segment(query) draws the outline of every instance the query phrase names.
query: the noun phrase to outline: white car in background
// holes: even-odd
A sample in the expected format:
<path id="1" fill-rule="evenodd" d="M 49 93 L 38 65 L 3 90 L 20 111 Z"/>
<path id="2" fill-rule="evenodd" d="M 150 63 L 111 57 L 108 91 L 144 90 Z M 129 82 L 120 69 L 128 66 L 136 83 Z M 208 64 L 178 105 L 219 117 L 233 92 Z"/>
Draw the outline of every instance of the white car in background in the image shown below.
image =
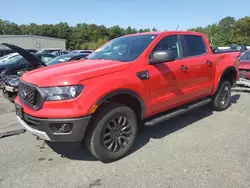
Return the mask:
<path id="1" fill-rule="evenodd" d="M 10 53 L 12 54 L 8 54 L 4 56 L 0 57 L 0 63 L 3 62 L 4 62 L 15 57 L 19 55 L 19 53 Z"/>

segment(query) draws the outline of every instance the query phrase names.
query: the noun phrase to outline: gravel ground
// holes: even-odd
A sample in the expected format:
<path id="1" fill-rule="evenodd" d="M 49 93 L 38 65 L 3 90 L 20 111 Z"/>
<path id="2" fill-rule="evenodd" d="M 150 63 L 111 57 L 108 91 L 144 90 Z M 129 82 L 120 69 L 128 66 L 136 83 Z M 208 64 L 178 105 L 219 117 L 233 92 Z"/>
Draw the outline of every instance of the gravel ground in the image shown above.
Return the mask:
<path id="1" fill-rule="evenodd" d="M 224 188 L 250 188 L 250 182 L 250 99 L 249 91 L 235 91 L 232 98 L 233 104 L 229 109 L 223 112 L 212 112 L 209 107 L 203 107 L 171 120 L 155 127 L 146 128 L 139 135 L 135 146 L 130 154 L 126 157 L 116 162 L 105 164 L 96 160 L 84 149 L 79 150 L 79 145 L 75 144 L 70 144 L 46 143 L 27 132 L 21 134 L 0 139 L 0 187 L 7 188 L 11 187 L 22 188 L 43 188 L 47 187 L 74 188 L 83 188 L 108 187 L 125 188 L 129 187 L 134 188 L 144 187 L 179 188 L 203 188 L 207 187 Z M 10 118 L 11 124 L 15 124 L 13 110 L 9 110 L 11 113 L 2 113 L 0 117 L 0 127 L 7 123 L 7 118 Z M 5 109 L 2 102 L 0 109 Z"/>
<path id="2" fill-rule="evenodd" d="M 8 100 L 4 98 L 1 90 L 0 95 L 0 139 L 4 134 L 4 136 L 9 135 L 17 134 L 19 130 L 19 133 L 21 128 L 22 130 L 22 126 L 17 122 L 17 119 L 14 112 L 15 111 L 13 103 L 9 102 Z"/>

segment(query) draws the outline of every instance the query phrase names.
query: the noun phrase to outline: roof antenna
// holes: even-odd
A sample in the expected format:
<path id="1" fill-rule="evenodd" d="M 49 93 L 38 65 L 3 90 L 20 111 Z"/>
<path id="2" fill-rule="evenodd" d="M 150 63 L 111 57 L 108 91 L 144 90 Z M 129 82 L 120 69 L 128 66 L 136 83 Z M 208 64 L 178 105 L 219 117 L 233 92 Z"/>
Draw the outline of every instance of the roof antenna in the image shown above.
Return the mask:
<path id="1" fill-rule="evenodd" d="M 178 30 L 179 26 L 179 24 L 176 29 L 176 32 Z"/>

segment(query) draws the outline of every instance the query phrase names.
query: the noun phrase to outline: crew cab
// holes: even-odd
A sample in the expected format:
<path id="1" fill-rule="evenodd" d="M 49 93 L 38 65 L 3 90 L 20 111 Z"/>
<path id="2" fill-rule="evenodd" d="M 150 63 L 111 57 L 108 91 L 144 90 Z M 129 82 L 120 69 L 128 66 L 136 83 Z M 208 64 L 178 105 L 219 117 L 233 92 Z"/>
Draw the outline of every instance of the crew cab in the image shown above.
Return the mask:
<path id="1" fill-rule="evenodd" d="M 239 76 L 239 52 L 213 53 L 207 38 L 203 34 L 195 32 L 170 31 L 168 32 L 159 32 L 139 33 L 116 38 L 105 44 L 92 53 L 86 59 L 75 62 L 55 65 L 34 70 L 23 74 L 20 80 L 18 95 L 15 100 L 17 117 L 20 122 L 27 130 L 45 140 L 55 142 L 76 142 L 83 141 L 94 156 L 103 162 L 109 162 L 117 160 L 125 156 L 134 144 L 139 126 L 153 126 L 193 109 L 209 103 L 213 104 L 214 110 L 223 111 L 231 105 L 231 90 Z"/>

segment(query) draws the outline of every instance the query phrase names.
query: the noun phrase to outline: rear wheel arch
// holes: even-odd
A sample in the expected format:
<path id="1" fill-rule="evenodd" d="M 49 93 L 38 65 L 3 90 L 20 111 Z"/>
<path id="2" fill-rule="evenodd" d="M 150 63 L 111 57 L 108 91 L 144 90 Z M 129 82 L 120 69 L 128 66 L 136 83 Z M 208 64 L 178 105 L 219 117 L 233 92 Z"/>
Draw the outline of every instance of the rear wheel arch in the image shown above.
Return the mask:
<path id="1" fill-rule="evenodd" d="M 223 72 L 219 78 L 217 84 L 215 92 L 218 90 L 220 83 L 223 80 L 228 80 L 231 84 L 232 86 L 235 85 L 237 76 L 237 72 L 235 67 L 231 66 L 229 67 L 227 67 Z"/>
<path id="2" fill-rule="evenodd" d="M 141 96 L 134 91 L 129 89 L 119 89 L 108 93 L 101 98 L 97 101 L 94 104 L 91 108 L 91 109 L 95 106 L 97 106 L 97 108 L 94 113 L 99 109 L 107 102 L 113 102 L 123 104 L 128 106 L 135 111 L 136 114 L 138 118 L 138 120 L 143 120 L 145 117 L 145 105 L 143 99 L 140 97 Z"/>

